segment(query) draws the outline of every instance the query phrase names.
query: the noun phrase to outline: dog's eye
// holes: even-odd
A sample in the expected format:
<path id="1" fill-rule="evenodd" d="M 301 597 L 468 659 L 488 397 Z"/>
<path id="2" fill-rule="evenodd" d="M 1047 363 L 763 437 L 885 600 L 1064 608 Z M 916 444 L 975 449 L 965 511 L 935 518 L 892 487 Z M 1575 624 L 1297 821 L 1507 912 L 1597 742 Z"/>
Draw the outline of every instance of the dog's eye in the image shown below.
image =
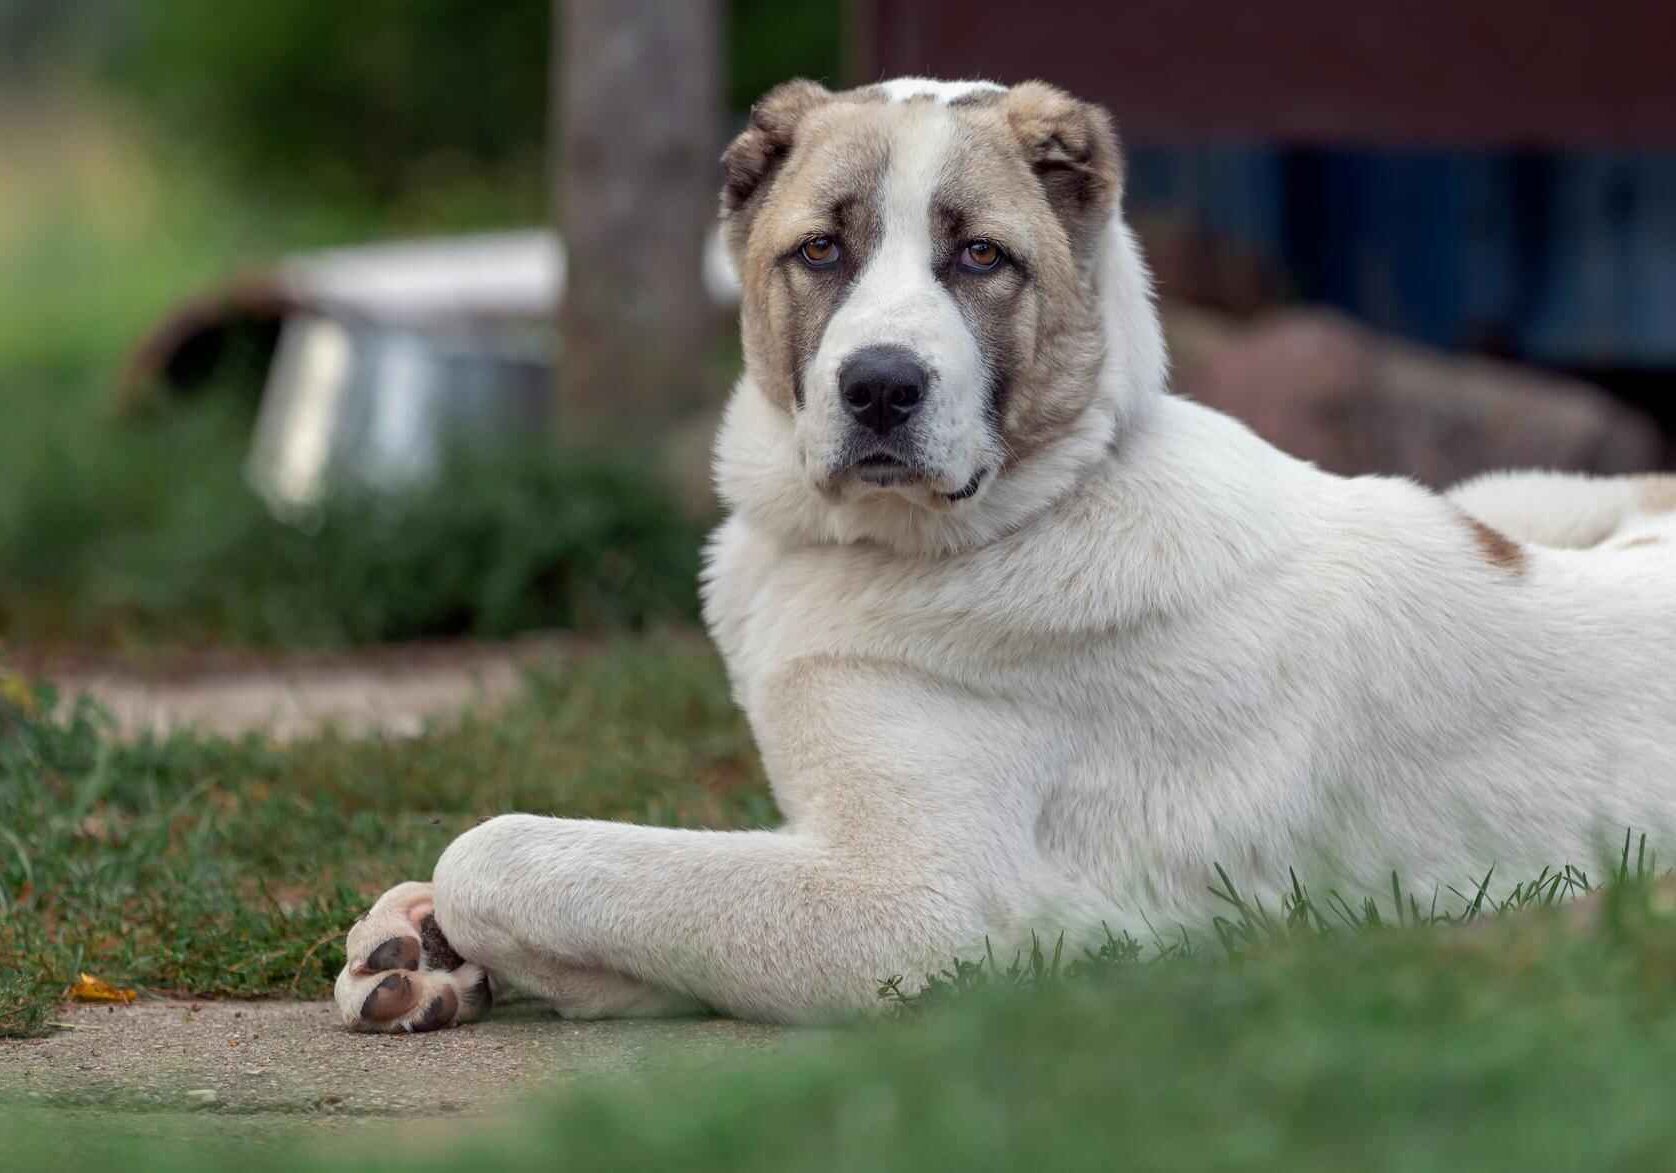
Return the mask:
<path id="1" fill-rule="evenodd" d="M 966 270 L 979 273 L 992 271 L 1002 262 L 1003 254 L 999 247 L 989 241 L 980 239 L 968 242 L 963 249 L 959 258 L 961 266 Z"/>
<path id="2" fill-rule="evenodd" d="M 816 269 L 826 269 L 836 265 L 841 256 L 840 246 L 832 237 L 820 236 L 804 242 L 799 251 L 802 260 L 810 267 Z"/>

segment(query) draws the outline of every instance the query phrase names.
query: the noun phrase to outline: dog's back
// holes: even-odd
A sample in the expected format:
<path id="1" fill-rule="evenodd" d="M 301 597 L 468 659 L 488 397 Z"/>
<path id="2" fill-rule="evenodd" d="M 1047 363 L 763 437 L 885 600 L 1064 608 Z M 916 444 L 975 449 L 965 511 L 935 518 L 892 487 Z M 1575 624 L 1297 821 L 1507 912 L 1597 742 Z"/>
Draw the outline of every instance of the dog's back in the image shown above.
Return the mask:
<path id="1" fill-rule="evenodd" d="M 1574 549 L 1654 549 L 1662 545 L 1676 552 L 1676 474 L 1606 478 L 1554 472 L 1491 473 L 1460 485 L 1448 495 L 1472 516 L 1516 540 L 1552 547 Z"/>

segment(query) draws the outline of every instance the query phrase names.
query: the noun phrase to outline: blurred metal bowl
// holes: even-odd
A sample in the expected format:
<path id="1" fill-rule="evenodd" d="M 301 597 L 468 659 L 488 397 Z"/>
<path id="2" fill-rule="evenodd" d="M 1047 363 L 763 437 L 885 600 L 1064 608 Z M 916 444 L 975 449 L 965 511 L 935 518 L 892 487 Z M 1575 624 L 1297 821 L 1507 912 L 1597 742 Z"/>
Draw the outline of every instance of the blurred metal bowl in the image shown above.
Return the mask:
<path id="1" fill-rule="evenodd" d="M 561 240 L 549 231 L 533 229 L 424 240 L 388 242 L 289 257 L 270 267 L 243 274 L 182 301 L 136 345 L 121 384 L 121 403 L 138 403 L 154 384 L 185 392 L 193 355 L 218 354 L 230 330 L 255 323 L 278 342 L 270 358 L 247 465 L 249 481 L 279 516 L 304 522 L 340 487 L 400 494 L 434 476 L 451 451 L 462 446 L 506 446 L 555 427 L 553 398 L 554 316 L 567 280 L 566 254 Z M 711 230 L 703 258 L 705 287 L 720 306 L 736 305 L 740 289 L 718 231 Z"/>
<path id="2" fill-rule="evenodd" d="M 450 332 L 380 321 L 299 312 L 285 320 L 264 391 L 247 464 L 248 479 L 278 516 L 300 521 L 314 514 L 332 492 L 345 488 L 391 494 L 409 490 L 432 478 L 450 456 L 463 449 L 502 449 L 553 427 L 552 364 L 540 337 L 495 332 Z"/>

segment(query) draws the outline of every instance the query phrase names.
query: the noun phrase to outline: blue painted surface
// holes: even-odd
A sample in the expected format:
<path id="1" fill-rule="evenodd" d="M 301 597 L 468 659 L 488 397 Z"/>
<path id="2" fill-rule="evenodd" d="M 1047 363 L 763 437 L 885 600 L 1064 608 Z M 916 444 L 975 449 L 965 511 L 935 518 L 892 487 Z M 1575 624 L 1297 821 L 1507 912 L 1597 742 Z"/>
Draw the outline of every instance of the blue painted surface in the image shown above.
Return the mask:
<path id="1" fill-rule="evenodd" d="M 1437 151 L 1289 150 L 1254 145 L 1192 148 L 1139 148 L 1130 153 L 1131 199 L 1138 208 L 1187 212 L 1215 233 L 1227 235 L 1282 265 L 1307 299 L 1337 306 L 1381 328 L 1438 346 L 1498 350 L 1540 362 L 1565 366 L 1676 367 L 1676 155 Z"/>

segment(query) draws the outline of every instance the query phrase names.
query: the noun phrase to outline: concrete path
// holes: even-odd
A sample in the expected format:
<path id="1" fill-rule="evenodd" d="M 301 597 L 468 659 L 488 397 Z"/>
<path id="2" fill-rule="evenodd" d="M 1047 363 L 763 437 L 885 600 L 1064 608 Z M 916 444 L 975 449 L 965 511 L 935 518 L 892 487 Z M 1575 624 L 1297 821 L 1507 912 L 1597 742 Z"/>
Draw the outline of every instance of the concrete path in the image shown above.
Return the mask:
<path id="1" fill-rule="evenodd" d="M 528 669 L 583 650 L 582 642 L 562 636 L 533 636 L 505 642 L 463 641 L 364 648 L 338 653 L 203 653 L 174 656 L 157 663 L 44 656 L 20 663 L 29 674 L 54 681 L 64 706 L 85 693 L 110 712 L 122 737 L 190 728 L 231 737 L 257 731 L 282 741 L 309 736 L 331 727 L 348 736 L 414 737 L 428 721 L 450 717 L 466 708 L 499 705 L 517 692 Z"/>
<path id="2" fill-rule="evenodd" d="M 778 1047 L 787 1039 L 815 1033 L 716 1019 L 569 1023 L 532 1004 L 501 1008 L 486 1022 L 420 1036 L 355 1035 L 341 1029 L 334 1007 L 323 1002 L 146 1002 L 127 1007 L 75 1006 L 62 1011 L 64 1027 L 45 1039 L 0 1041 L 0 1102 L 27 1102 L 40 1107 L 117 1109 L 325 1119 L 483 1115 L 534 1089 L 557 1082 L 737 1059 L 750 1050 Z"/>

